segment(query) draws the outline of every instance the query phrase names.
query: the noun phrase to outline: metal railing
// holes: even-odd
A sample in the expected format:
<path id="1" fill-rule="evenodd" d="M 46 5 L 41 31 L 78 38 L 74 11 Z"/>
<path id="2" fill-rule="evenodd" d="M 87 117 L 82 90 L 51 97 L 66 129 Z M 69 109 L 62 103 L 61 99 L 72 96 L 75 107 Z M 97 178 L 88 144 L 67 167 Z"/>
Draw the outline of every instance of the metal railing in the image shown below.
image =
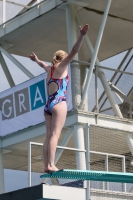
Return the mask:
<path id="1" fill-rule="evenodd" d="M 88 158 L 87 160 L 87 155 L 94 154 L 98 155 L 102 155 L 105 156 L 105 171 L 109 171 L 109 157 L 114 157 L 123 159 L 122 160 L 122 172 L 126 172 L 125 156 L 116 154 L 106 153 L 101 152 L 93 151 L 86 152 L 86 150 L 81 150 L 81 149 L 65 147 L 61 146 L 57 146 L 57 152 L 55 160 L 55 163 L 57 163 L 61 155 L 64 150 L 73 151 L 77 152 L 78 153 L 86 153 L 86 166 L 86 167 L 89 171 L 90 167 L 90 162 L 87 162 Z M 40 143 L 29 142 L 28 151 L 28 184 L 30 188 L 32 186 L 31 179 L 31 172 L 32 170 L 31 171 L 32 166 L 30 165 L 32 165 L 31 158 L 31 145 L 44 146 L 42 145 L 44 144 Z M 102 182 L 102 190 L 110 190 L 109 186 L 109 182 Z M 126 183 L 121 184 L 123 185 L 122 190 L 124 192 L 126 192 Z M 34 160 L 36 157 L 37 161 L 39 158 L 42 162 L 42 157 L 36 156 L 35 155 Z M 88 182 L 88 188 L 90 194 L 90 181 L 86 181 Z"/>
<path id="2" fill-rule="evenodd" d="M 59 160 L 64 150 L 71 151 L 72 151 L 76 152 L 76 156 L 77 156 L 81 157 L 83 155 L 79 156 L 81 155 L 78 155 L 82 153 L 85 154 L 86 150 L 74 148 L 67 147 L 61 146 L 57 146 L 57 150 L 55 158 L 55 163 L 56 165 Z M 31 187 L 32 185 L 31 180 L 32 164 L 32 160 L 31 162 L 32 156 L 32 150 L 31 146 L 33 145 L 42 146 L 44 145 L 41 143 L 29 142 L 28 147 L 28 186 Z M 38 155 L 34 157 L 34 159 L 36 158 L 37 160 L 41 159 L 40 160 L 43 164 L 43 159 L 40 155 L 40 157 Z"/>
<path id="3" fill-rule="evenodd" d="M 114 157 L 123 159 L 122 160 L 122 172 L 126 173 L 124 172 L 126 172 L 125 157 L 126 156 L 115 154 L 106 153 L 94 151 L 90 151 L 91 154 L 102 155 L 106 156 L 105 157 L 105 171 L 107 171 L 108 173 L 109 169 L 109 157 Z M 102 182 L 102 189 L 105 190 L 109 190 L 109 182 Z M 124 193 L 125 191 L 126 193 L 126 183 L 123 183 L 123 189 L 122 187 Z"/>
<path id="4" fill-rule="evenodd" d="M 133 117 L 133 99 L 132 94 L 133 89 L 132 85 L 133 77 L 133 73 L 132 66 L 133 58 L 132 54 L 133 50 L 129 50 L 129 51 L 124 58 L 118 68 L 111 68 L 99 65 L 95 65 L 93 71 L 89 88 L 85 96 L 89 99 L 86 103 L 88 107 L 88 111 L 95 112 L 97 116 L 97 120 L 98 119 L 98 115 L 99 113 L 116 116 L 116 115 L 108 97 L 108 94 L 106 94 L 105 89 L 99 76 L 99 69 L 101 69 L 105 77 L 106 77 L 107 83 L 111 89 L 113 96 L 114 96 L 116 105 L 118 105 L 122 116 L 125 118 L 129 118 L 131 120 Z M 73 59 L 72 63 L 77 63 L 80 65 L 85 66 L 88 71 L 86 71 L 86 75 L 90 69 L 90 64 L 89 62 L 74 60 Z M 123 113 L 124 109 L 122 109 L 125 105 L 129 107 L 129 109 L 127 113 Z M 84 77 L 84 82 L 82 86 L 84 92 L 84 86 L 86 82 L 86 77 Z"/>

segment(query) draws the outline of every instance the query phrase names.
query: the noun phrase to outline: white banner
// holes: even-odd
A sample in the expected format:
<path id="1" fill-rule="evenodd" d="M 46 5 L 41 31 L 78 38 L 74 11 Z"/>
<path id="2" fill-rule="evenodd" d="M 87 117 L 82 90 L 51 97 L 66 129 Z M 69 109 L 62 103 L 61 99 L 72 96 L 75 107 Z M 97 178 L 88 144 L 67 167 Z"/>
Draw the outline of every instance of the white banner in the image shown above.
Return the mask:
<path id="1" fill-rule="evenodd" d="M 14 87 L 5 91 L 0 93 L 0 136 L 4 136 L 8 134 L 13 133 L 28 127 L 34 125 L 44 122 L 44 106 L 47 100 L 47 96 L 46 81 L 47 73 L 38 76 L 32 79 Z M 71 85 L 69 81 L 67 92 L 67 102 L 68 110 L 71 110 L 72 108 L 71 89 Z"/>

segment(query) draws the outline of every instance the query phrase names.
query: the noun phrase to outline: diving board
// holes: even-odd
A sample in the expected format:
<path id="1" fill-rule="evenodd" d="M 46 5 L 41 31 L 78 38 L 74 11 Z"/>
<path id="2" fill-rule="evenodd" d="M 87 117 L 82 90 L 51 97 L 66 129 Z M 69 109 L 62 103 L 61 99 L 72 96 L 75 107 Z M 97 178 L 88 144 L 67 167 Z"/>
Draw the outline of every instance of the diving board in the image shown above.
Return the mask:
<path id="1" fill-rule="evenodd" d="M 133 173 L 129 173 L 115 172 L 97 171 L 85 170 L 77 170 L 63 169 L 56 172 L 50 173 L 46 173 L 40 176 L 40 178 L 54 178 L 67 179 L 84 180 L 91 180 L 98 181 L 113 182 L 129 183 L 133 183 Z"/>

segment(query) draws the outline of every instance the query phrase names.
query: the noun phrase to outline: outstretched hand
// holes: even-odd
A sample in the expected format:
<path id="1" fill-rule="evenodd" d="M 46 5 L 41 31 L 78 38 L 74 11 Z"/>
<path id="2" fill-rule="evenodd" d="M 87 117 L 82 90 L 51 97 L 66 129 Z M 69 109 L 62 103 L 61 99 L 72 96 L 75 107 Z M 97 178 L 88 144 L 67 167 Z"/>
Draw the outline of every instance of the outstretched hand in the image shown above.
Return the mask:
<path id="1" fill-rule="evenodd" d="M 38 59 L 37 55 L 36 54 L 32 52 L 33 53 L 29 55 L 29 58 L 33 61 L 37 61 Z"/>
<path id="2" fill-rule="evenodd" d="M 80 26 L 79 25 L 80 33 L 83 37 L 84 36 L 85 36 L 89 28 L 89 25 L 87 24 L 85 24 L 83 28 Z"/>

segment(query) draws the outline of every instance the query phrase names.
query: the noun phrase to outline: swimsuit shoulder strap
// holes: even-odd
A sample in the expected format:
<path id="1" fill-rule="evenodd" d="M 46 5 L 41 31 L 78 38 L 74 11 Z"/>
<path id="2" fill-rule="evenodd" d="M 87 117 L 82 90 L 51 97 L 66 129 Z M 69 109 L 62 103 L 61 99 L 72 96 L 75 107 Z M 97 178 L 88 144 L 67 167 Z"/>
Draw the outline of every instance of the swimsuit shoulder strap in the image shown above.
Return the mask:
<path id="1" fill-rule="evenodd" d="M 54 67 L 55 66 L 51 67 L 51 73 L 50 78 L 52 78 L 54 71 Z"/>

